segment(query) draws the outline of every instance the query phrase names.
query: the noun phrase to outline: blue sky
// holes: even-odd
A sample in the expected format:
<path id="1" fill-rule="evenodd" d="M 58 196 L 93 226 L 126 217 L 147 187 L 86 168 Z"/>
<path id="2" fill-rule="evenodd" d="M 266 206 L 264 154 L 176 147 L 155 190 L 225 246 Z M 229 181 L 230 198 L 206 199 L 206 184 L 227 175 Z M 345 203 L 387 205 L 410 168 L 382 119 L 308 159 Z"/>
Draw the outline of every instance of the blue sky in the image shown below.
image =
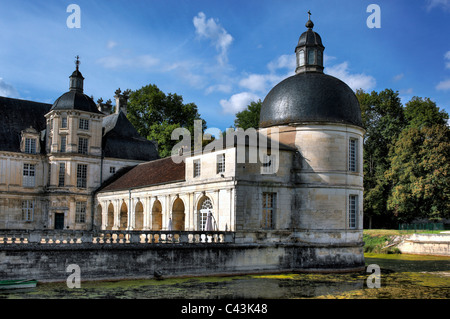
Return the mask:
<path id="1" fill-rule="evenodd" d="M 354 89 L 361 88 L 367 91 L 379 91 L 389 88 L 399 92 L 404 104 L 414 96 L 429 97 L 441 108 L 450 113 L 450 0 L 316 0 L 312 1 L 270 0 L 127 0 L 66 1 L 44 0 L 12 1 L 0 0 L 0 95 L 36 101 L 51 103 L 68 90 L 69 76 L 74 69 L 75 56 L 79 54 L 81 61 L 80 70 L 85 78 L 85 93 L 104 100 L 112 99 L 116 88 L 136 90 L 148 84 L 155 84 L 166 93 L 182 94 L 185 103 L 194 102 L 209 128 L 224 129 L 233 125 L 236 112 L 243 109 L 250 101 L 264 98 L 273 86 L 294 73 L 295 63 L 294 50 L 299 37 L 306 29 L 307 11 L 311 10 L 314 30 L 321 35 L 325 49 L 325 72 L 341 79 Z M 381 28 L 369 28 L 366 22 L 371 13 L 366 11 L 369 4 L 378 4 L 381 10 Z M 71 4 L 77 4 L 81 10 L 81 28 L 69 28 L 66 22 L 71 13 L 65 10 Z"/>

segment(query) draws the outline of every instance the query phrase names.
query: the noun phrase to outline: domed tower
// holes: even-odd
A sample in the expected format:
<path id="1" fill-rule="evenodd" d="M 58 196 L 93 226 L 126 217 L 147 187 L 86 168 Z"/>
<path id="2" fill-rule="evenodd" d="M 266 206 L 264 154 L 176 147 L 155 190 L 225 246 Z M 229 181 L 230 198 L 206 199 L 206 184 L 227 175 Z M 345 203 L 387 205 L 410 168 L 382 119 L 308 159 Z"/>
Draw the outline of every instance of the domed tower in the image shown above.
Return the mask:
<path id="1" fill-rule="evenodd" d="M 45 115 L 47 122 L 47 142 L 48 172 L 47 188 L 49 195 L 49 204 L 48 227 L 59 229 L 90 229 L 91 198 L 92 194 L 100 185 L 100 177 L 102 150 L 102 122 L 104 115 L 98 109 L 92 98 L 83 93 L 83 84 L 84 78 L 79 69 L 80 62 L 77 55 L 76 64 L 76 69 L 70 77 L 69 91 L 60 96 L 54 103 L 49 112 Z"/>
<path id="2" fill-rule="evenodd" d="M 365 132 L 362 126 L 360 107 L 355 94 L 349 86 L 339 79 L 323 73 L 323 54 L 324 48 L 320 35 L 313 31 L 314 24 L 309 17 L 306 25 L 307 29 L 300 37 L 295 51 L 297 58 L 296 74 L 282 81 L 269 92 L 262 104 L 260 116 L 260 132 L 285 144 L 295 147 L 298 151 L 291 169 L 291 180 L 294 186 L 291 215 L 291 225 L 298 242 L 324 246 L 316 249 L 316 257 L 301 261 L 303 266 L 323 268 L 352 268 L 364 266 L 362 234 L 363 222 L 363 136 Z"/>

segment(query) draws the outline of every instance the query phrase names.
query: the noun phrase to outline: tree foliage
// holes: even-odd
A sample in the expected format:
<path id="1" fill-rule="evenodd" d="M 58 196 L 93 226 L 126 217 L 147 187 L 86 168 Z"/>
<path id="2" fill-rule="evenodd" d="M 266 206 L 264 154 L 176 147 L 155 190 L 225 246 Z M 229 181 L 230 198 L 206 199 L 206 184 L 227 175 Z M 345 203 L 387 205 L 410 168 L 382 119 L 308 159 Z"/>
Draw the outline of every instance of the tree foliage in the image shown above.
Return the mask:
<path id="1" fill-rule="evenodd" d="M 416 218 L 432 219 L 449 218 L 450 208 L 450 130 L 446 125 L 436 124 L 430 126 L 422 125 L 418 127 L 412 126 L 403 131 L 396 142 L 390 156 L 391 167 L 386 173 L 386 178 L 394 186 L 388 198 L 388 209 L 392 210 L 399 221 L 410 221 Z"/>
<path id="2" fill-rule="evenodd" d="M 366 130 L 364 141 L 364 211 L 370 222 L 373 217 L 381 221 L 381 226 L 385 226 L 391 220 L 398 222 L 410 221 L 419 218 L 436 219 L 448 217 L 449 171 L 449 140 L 447 120 L 449 115 L 437 107 L 435 103 L 428 98 L 413 97 L 403 108 L 397 92 L 387 89 L 381 92 L 366 93 L 361 90 L 357 91 L 357 97 L 360 103 L 363 123 Z"/>
<path id="3" fill-rule="evenodd" d="M 236 116 L 234 123 L 235 127 L 239 127 L 245 130 L 249 128 L 253 128 L 258 129 L 259 127 L 260 115 L 261 107 L 262 103 L 260 99 L 256 102 L 252 101 L 247 107 L 246 109 L 242 111 L 237 113 Z"/>
<path id="4" fill-rule="evenodd" d="M 387 210 L 386 199 L 390 191 L 390 186 L 386 182 L 384 175 L 390 164 L 388 158 L 390 148 L 397 138 L 406 123 L 403 112 L 403 108 L 397 92 L 387 89 L 379 93 L 374 91 L 370 94 L 360 90 L 355 93 L 360 103 L 363 125 L 366 130 L 364 141 L 363 155 L 364 159 L 363 165 L 364 181 L 364 205 L 365 215 L 371 223 L 372 217 L 380 217 L 386 219 Z"/>
<path id="5" fill-rule="evenodd" d="M 161 158 L 171 155 L 172 147 L 179 141 L 171 140 L 171 134 L 174 129 L 181 127 L 189 130 L 193 139 L 194 133 L 194 120 L 202 120 L 202 133 L 206 127 L 206 122 L 201 119 L 197 106 L 193 103 L 184 104 L 182 96 L 175 93 L 164 94 L 156 85 L 150 84 L 130 93 L 128 105 L 128 112 L 127 117 L 141 135 L 148 139 L 158 142 L 158 152 Z"/>

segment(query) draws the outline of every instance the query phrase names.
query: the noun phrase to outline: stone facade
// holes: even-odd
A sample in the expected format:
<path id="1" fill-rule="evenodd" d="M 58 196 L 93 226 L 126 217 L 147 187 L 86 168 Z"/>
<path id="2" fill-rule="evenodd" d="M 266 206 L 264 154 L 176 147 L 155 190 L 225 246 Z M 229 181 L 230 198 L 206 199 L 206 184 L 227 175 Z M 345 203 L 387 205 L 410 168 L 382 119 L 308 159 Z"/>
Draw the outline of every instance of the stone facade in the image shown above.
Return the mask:
<path id="1" fill-rule="evenodd" d="M 82 93 L 83 79 L 78 70 L 71 77 L 71 90 L 63 95 L 52 105 L 0 97 L 0 114 L 5 120 L 0 140 L 0 229 L 55 229 L 92 230 L 101 225 L 101 216 L 96 217 L 94 193 L 103 183 L 124 168 L 157 158 L 155 145 L 139 136 L 123 114 L 127 110 L 124 98 L 114 115 L 102 113 L 90 98 Z M 139 152 L 135 148 L 145 150 Z M 119 149 L 120 145 L 120 151 L 109 151 Z M 124 143 L 130 146 L 123 147 Z M 79 81 L 74 81 L 75 76 Z"/>

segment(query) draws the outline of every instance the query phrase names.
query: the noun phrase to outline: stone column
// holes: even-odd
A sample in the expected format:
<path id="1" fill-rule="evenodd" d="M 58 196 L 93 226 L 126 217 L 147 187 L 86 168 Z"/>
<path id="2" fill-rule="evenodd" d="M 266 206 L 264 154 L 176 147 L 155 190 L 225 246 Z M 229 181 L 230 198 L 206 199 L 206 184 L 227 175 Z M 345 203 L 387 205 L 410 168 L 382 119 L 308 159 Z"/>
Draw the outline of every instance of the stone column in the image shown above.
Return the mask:
<path id="1" fill-rule="evenodd" d="M 115 199 L 114 201 L 113 199 L 114 213 L 114 224 L 112 228 L 114 230 L 118 230 L 120 225 L 120 214 L 121 200 L 119 199 Z"/>
<path id="2" fill-rule="evenodd" d="M 135 227 L 135 204 L 136 200 L 131 197 L 131 190 L 129 191 L 128 202 L 128 215 L 127 230 L 133 230 Z"/>

